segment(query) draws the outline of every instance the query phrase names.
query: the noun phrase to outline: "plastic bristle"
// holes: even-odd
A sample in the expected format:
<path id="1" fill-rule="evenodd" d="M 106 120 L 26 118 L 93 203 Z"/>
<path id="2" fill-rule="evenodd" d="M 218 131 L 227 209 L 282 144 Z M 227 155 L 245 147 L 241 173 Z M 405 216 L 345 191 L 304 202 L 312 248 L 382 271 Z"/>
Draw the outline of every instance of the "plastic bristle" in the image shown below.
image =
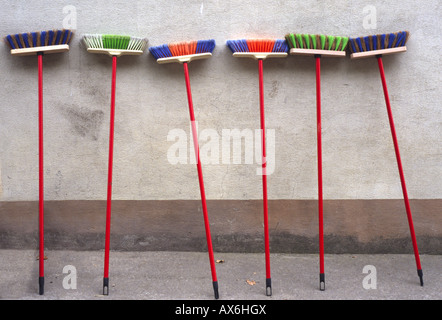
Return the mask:
<path id="1" fill-rule="evenodd" d="M 54 33 L 51 29 L 49 32 L 48 30 L 48 42 L 47 40 L 48 45 L 54 45 L 53 40 L 54 42 Z"/>
<path id="2" fill-rule="evenodd" d="M 333 43 L 332 50 L 333 50 L 337 51 L 341 44 L 342 39 L 343 38 L 338 36 L 336 37 L 335 38 L 335 39 Z"/>
<path id="3" fill-rule="evenodd" d="M 247 44 L 247 40 L 243 39 L 239 39 L 241 40 L 227 40 L 226 44 L 233 53 L 238 52 L 250 52 Z"/>
<path id="4" fill-rule="evenodd" d="M 42 31 L 41 34 L 41 46 L 47 46 L 47 31 Z"/>
<path id="5" fill-rule="evenodd" d="M 401 32 L 382 34 L 373 35 L 364 37 L 352 38 L 349 39 L 350 46 L 349 47 L 350 51 L 354 53 L 367 51 L 387 49 L 396 47 L 405 46 L 409 33 L 408 31 L 401 31 Z"/>
<path id="6" fill-rule="evenodd" d="M 12 49 L 17 49 L 37 47 L 44 46 L 49 46 L 63 44 L 68 44 L 71 38 L 73 33 L 69 30 L 62 29 L 64 30 L 50 30 L 46 31 L 25 33 L 9 35 L 4 38 L 11 48 Z"/>
<path id="7" fill-rule="evenodd" d="M 340 51 L 344 51 L 349 41 L 349 37 L 334 36 L 330 36 L 314 34 L 295 34 L 291 33 L 286 35 L 286 39 L 287 43 L 290 48 L 306 49 L 327 50 Z"/>
<path id="8" fill-rule="evenodd" d="M 169 44 L 168 46 L 172 56 L 180 56 L 196 54 L 198 43 L 198 41 L 190 41 L 188 42 L 180 42 Z"/>
<path id="9" fill-rule="evenodd" d="M 319 35 L 319 39 L 320 43 L 319 42 L 319 47 L 321 50 L 325 50 L 326 46 L 327 38 L 325 35 Z"/>
<path id="10" fill-rule="evenodd" d="M 102 35 L 102 42 L 103 48 L 108 49 L 127 50 L 129 42 L 131 38 L 130 36 L 116 35 Z"/>
<path id="11" fill-rule="evenodd" d="M 289 50 L 289 49 L 288 45 L 286 41 L 287 40 L 277 39 L 274 44 L 274 46 L 272 50 L 272 52 L 288 52 Z"/>
<path id="12" fill-rule="evenodd" d="M 216 43 L 214 39 L 209 39 L 211 40 L 199 40 L 197 43 L 196 52 L 197 54 L 204 53 L 212 53 L 216 45 Z"/>
<path id="13" fill-rule="evenodd" d="M 6 43 L 10 46 L 11 49 L 15 49 L 16 47 L 13 40 L 11 35 L 7 35 L 5 38 Z"/>
<path id="14" fill-rule="evenodd" d="M 304 34 L 306 35 L 303 35 L 304 40 L 305 48 L 309 48 L 310 50 L 311 46 L 310 37 L 308 34 Z"/>
<path id="15" fill-rule="evenodd" d="M 392 48 L 396 38 L 395 35 L 396 34 L 390 33 L 388 36 L 388 47 L 386 48 Z"/>
<path id="16" fill-rule="evenodd" d="M 273 39 L 251 39 L 246 41 L 250 52 L 272 52 L 273 48 L 275 44 L 275 40 Z"/>
<path id="17" fill-rule="evenodd" d="M 131 37 L 127 47 L 127 50 L 133 50 L 140 51 L 144 51 L 147 45 L 147 41 L 145 38 Z"/>
<path id="18" fill-rule="evenodd" d="M 59 45 L 60 43 L 61 38 L 62 40 L 62 35 L 63 31 L 62 30 L 58 30 L 56 31 L 55 32 L 55 37 L 54 44 Z"/>
<path id="19" fill-rule="evenodd" d="M 22 36 L 24 43 L 25 47 L 29 48 L 32 47 L 32 42 L 28 41 L 30 40 L 29 38 L 29 34 L 25 33 L 23 33 Z"/>
<path id="20" fill-rule="evenodd" d="M 32 38 L 33 47 L 37 47 L 37 37 L 38 39 L 37 34 L 36 32 L 32 32 L 31 34 Z"/>
<path id="21" fill-rule="evenodd" d="M 149 49 L 150 52 L 154 57 L 156 59 L 171 57 L 172 57 L 172 53 L 171 53 L 169 48 L 168 45 L 164 44 L 159 46 L 151 47 Z"/>
<path id="22" fill-rule="evenodd" d="M 61 41 L 60 44 L 66 44 L 69 36 L 69 32 L 68 30 L 64 30 L 63 34 L 60 41 Z"/>

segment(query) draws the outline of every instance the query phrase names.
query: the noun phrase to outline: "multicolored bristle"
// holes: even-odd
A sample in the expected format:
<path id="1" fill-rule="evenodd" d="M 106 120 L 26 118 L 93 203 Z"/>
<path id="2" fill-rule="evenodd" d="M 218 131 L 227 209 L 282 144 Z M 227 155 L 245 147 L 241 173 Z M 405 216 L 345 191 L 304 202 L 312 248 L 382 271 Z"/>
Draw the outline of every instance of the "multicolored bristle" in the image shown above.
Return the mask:
<path id="1" fill-rule="evenodd" d="M 285 37 L 288 44 L 290 48 L 303 49 L 327 50 L 338 51 L 343 51 L 346 49 L 349 39 L 348 37 L 335 36 L 331 36 L 312 34 L 302 34 L 289 33 Z"/>
<path id="2" fill-rule="evenodd" d="M 409 31 L 400 31 L 400 32 L 384 34 L 380 34 L 363 37 L 350 38 L 349 41 L 350 44 L 349 47 L 350 52 L 354 53 L 370 51 L 387 49 L 405 46 L 409 36 Z"/>
<path id="3" fill-rule="evenodd" d="M 157 59 L 173 57 L 192 55 L 197 54 L 208 53 L 212 53 L 216 45 L 214 38 L 207 40 L 201 40 L 184 42 L 180 42 L 151 47 L 149 49 L 150 53 Z"/>
<path id="4" fill-rule="evenodd" d="M 9 46 L 13 49 L 17 49 L 32 48 L 37 47 L 58 45 L 69 44 L 73 36 L 73 31 L 66 29 L 60 30 L 50 30 L 46 31 L 25 33 L 10 35 L 6 36 L 5 39 Z"/>
<path id="5" fill-rule="evenodd" d="M 144 38 L 122 35 L 94 34 L 85 34 L 83 37 L 83 41 L 88 49 L 114 49 L 119 50 L 140 51 L 144 51 L 147 45 L 147 40 Z"/>
<path id="6" fill-rule="evenodd" d="M 285 40 L 277 39 L 240 39 L 238 40 L 227 40 L 226 44 L 230 49 L 233 53 L 242 52 L 259 52 L 257 53 L 266 52 L 288 52 L 289 48 Z"/>

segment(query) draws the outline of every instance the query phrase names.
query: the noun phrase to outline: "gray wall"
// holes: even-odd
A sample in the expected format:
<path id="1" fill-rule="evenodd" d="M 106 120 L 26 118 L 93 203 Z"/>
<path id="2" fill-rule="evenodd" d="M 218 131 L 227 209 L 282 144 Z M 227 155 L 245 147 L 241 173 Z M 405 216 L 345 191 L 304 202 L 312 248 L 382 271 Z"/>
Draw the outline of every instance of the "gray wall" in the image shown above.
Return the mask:
<path id="1" fill-rule="evenodd" d="M 215 38 L 217 46 L 211 59 L 189 64 L 195 110 L 200 132 L 221 134 L 223 129 L 255 130 L 259 127 L 258 72 L 256 61 L 233 58 L 224 41 L 230 39 L 260 37 L 282 38 L 288 32 L 354 36 L 409 30 L 408 52 L 383 58 L 410 199 L 442 198 L 442 110 L 440 106 L 440 1 L 216 1 L 57 1 L 3 1 L 0 16 L 1 35 L 63 27 L 63 20 L 69 24 L 69 12 L 62 12 L 67 5 L 76 8 L 76 32 L 69 53 L 44 56 L 45 196 L 48 200 L 98 200 L 106 198 L 111 58 L 87 53 L 80 41 L 82 33 L 115 33 L 147 37 L 150 46 L 177 41 Z M 158 65 L 148 52 L 139 57 L 121 57 L 118 62 L 113 197 L 120 200 L 200 199 L 195 164 L 171 164 L 166 156 L 175 142 L 166 139 L 173 129 L 182 129 L 190 140 L 188 108 L 182 65 Z M 324 59 L 322 65 L 323 151 L 324 199 L 385 199 L 402 197 L 394 153 L 376 60 Z M 268 178 L 269 199 L 315 199 L 317 195 L 315 76 L 314 60 L 306 56 L 264 61 L 264 69 L 267 128 L 274 130 L 274 171 Z M 37 62 L 35 57 L 13 57 L 5 43 L 1 43 L 0 76 L 0 201 L 21 201 L 36 200 L 38 196 Z M 221 147 L 217 163 L 203 163 L 208 199 L 258 199 L 262 198 L 261 177 L 255 173 L 260 163 L 244 164 L 222 163 Z M 370 12 L 363 10 L 368 4 L 376 8 L 376 29 L 363 28 Z"/>

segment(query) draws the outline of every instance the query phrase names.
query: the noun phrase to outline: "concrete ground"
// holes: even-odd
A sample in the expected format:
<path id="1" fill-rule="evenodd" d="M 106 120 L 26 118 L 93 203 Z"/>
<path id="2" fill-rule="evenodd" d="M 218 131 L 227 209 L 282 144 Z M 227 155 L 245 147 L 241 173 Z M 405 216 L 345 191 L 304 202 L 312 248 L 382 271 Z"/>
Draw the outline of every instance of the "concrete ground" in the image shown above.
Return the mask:
<path id="1" fill-rule="evenodd" d="M 0 250 L 0 299 L 5 300 L 153 300 L 213 300 L 213 291 L 208 256 L 205 252 L 110 252 L 110 295 L 102 296 L 103 251 L 45 251 L 45 296 L 38 295 L 38 252 L 33 250 Z M 413 255 L 396 254 L 392 255 L 379 254 L 375 255 L 357 254 L 325 255 L 325 263 L 326 291 L 319 291 L 318 255 L 282 254 L 271 254 L 271 264 L 273 295 L 269 298 L 265 294 L 265 273 L 264 254 L 224 253 L 215 253 L 216 264 L 219 286 L 220 300 L 333 300 L 337 299 L 341 300 L 440 300 L 442 296 L 442 255 L 421 255 L 425 285 L 420 287 Z M 369 289 L 369 285 L 377 287 Z"/>

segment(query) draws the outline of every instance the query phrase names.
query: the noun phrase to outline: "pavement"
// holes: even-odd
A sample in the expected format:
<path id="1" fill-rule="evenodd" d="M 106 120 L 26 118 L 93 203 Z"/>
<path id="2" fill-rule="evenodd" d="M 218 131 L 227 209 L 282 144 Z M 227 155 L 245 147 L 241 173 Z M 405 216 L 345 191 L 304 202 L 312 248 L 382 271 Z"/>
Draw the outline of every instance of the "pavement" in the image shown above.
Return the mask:
<path id="1" fill-rule="evenodd" d="M 442 255 L 420 255 L 424 277 L 424 287 L 420 286 L 413 254 L 347 254 L 325 255 L 325 291 L 319 291 L 318 255 L 310 254 L 289 254 L 277 253 L 271 254 L 272 296 L 265 296 L 265 262 L 264 254 L 252 253 L 215 253 L 216 265 L 219 287 L 220 301 L 235 300 L 258 300 L 262 301 L 289 300 L 442 300 Z M 110 252 L 110 277 L 109 296 L 102 295 L 103 271 L 103 251 L 45 251 L 45 295 L 38 295 L 38 252 L 34 250 L 0 250 L 0 299 L 5 300 L 203 300 L 214 300 L 208 253 L 202 252 Z"/>

